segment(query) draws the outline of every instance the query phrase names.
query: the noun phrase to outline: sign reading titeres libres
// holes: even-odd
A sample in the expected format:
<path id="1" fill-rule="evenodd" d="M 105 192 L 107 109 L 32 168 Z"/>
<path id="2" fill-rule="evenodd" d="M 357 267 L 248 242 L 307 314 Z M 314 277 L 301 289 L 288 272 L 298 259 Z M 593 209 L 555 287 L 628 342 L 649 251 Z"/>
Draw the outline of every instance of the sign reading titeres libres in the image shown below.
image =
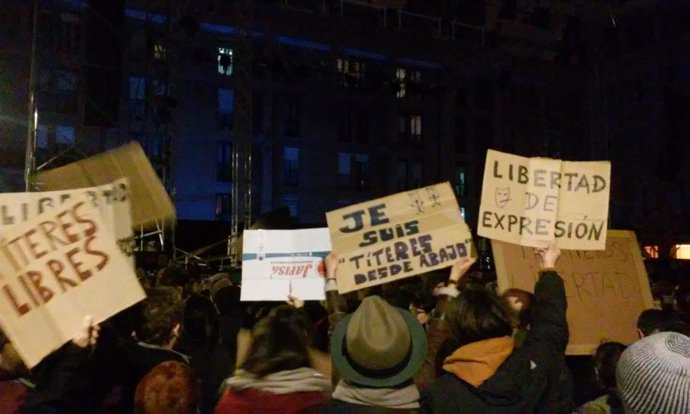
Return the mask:
<path id="1" fill-rule="evenodd" d="M 449 266 L 461 258 L 470 255 L 471 243 L 471 233 L 462 219 L 456 198 L 448 182 L 372 200 L 332 211 L 326 214 L 333 248 L 339 259 L 337 279 L 339 293 L 344 293 L 393 281 Z"/>
<path id="2" fill-rule="evenodd" d="M 551 239 L 556 241 L 559 248 L 574 250 L 605 250 L 609 204 L 611 165 L 609 161 L 583 162 L 572 162 L 542 158 L 530 158 L 489 150 L 486 159 L 478 227 L 478 234 L 484 237 L 530 247 L 546 247 Z"/>
<path id="3" fill-rule="evenodd" d="M 98 209 L 86 194 L 73 196 L 69 201 L 45 211 L 33 218 L 4 229 L 0 241 L 0 324 L 26 365 L 31 368 L 47 355 L 74 337 L 82 325 L 83 318 L 88 314 L 98 323 L 143 299 L 145 294 L 138 281 L 131 264 L 117 246 L 115 238 L 106 225 Z"/>

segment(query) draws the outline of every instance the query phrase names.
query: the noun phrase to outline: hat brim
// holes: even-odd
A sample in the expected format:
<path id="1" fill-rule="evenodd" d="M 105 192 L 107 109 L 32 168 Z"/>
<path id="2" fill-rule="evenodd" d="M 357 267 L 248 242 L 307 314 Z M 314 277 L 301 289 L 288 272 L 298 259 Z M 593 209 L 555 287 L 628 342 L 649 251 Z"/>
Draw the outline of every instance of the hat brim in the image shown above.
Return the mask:
<path id="1" fill-rule="evenodd" d="M 364 386 L 381 388 L 386 387 L 392 387 L 401 384 L 410 379 L 416 374 L 425 359 L 427 351 L 427 340 L 425 331 L 414 315 L 400 308 L 394 307 L 403 317 L 411 335 L 411 349 L 407 363 L 394 373 L 384 377 L 376 377 L 370 376 L 356 369 L 346 355 L 345 342 L 345 337 L 352 314 L 348 315 L 336 325 L 331 340 L 331 350 L 334 365 L 341 377 L 350 382 Z"/>

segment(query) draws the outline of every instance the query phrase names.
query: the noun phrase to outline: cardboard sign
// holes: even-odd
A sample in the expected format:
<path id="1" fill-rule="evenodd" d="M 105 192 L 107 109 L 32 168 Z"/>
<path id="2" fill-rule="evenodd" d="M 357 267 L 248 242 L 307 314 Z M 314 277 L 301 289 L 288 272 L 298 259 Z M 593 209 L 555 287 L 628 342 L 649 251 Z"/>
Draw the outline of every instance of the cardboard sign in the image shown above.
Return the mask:
<path id="1" fill-rule="evenodd" d="M 478 230 L 480 236 L 525 246 L 544 247 L 555 238 L 560 248 L 578 250 L 604 250 L 606 241 L 610 186 L 610 162 L 570 162 L 541 158 L 526 158 L 489 149 L 487 153 L 482 192 Z"/>
<path id="2" fill-rule="evenodd" d="M 138 228 L 143 226 L 145 228 L 154 227 L 166 221 L 174 223 L 175 217 L 174 205 L 139 144 L 135 141 L 113 150 L 69 164 L 65 166 L 39 173 L 36 180 L 42 191 L 75 189 L 106 184 L 123 177 L 127 177 L 130 187 L 132 206 L 132 225 Z"/>
<path id="3" fill-rule="evenodd" d="M 285 301 L 290 294 L 304 300 L 324 300 L 324 282 L 325 270 L 322 259 L 332 250 L 327 227 L 316 229 L 290 230 L 244 230 L 243 235 L 242 278 L 241 301 Z"/>
<path id="4" fill-rule="evenodd" d="M 131 200 L 127 178 L 121 178 L 109 184 L 93 187 L 70 190 L 43 192 L 0 193 L 0 231 L 5 231 L 10 227 L 34 218 L 46 211 L 56 208 L 67 202 L 85 194 L 98 209 L 106 227 L 115 237 L 120 248 L 127 256 L 132 256 L 133 235 L 131 213 Z"/>
<path id="5" fill-rule="evenodd" d="M 83 317 L 90 313 L 98 323 L 143 299 L 145 295 L 130 264 L 118 248 L 114 238 L 105 225 L 98 210 L 87 196 L 81 196 L 4 231 L 0 243 L 0 323 L 29 369 L 36 365 L 40 360 L 72 338 L 80 329 Z"/>
<path id="6" fill-rule="evenodd" d="M 449 266 L 461 258 L 470 255 L 471 235 L 466 224 L 462 220 L 457 201 L 450 185 L 446 182 L 374 200 L 328 212 L 327 218 L 333 249 L 339 255 L 338 276 L 338 291 L 344 293 L 393 281 Z"/>
<path id="7" fill-rule="evenodd" d="M 645 309 L 654 307 L 648 279 L 635 235 L 632 231 L 609 230 L 604 251 L 563 251 L 556 267 L 564 281 L 568 304 L 567 313 L 570 335 L 567 353 L 577 355 L 591 355 L 602 340 L 631 343 L 637 340 L 636 324 L 639 314 Z M 534 255 L 533 248 L 525 247 L 493 240 L 492 245 L 497 273 L 498 285 L 501 292 L 511 287 L 533 292 L 539 269 L 538 262 Z"/>

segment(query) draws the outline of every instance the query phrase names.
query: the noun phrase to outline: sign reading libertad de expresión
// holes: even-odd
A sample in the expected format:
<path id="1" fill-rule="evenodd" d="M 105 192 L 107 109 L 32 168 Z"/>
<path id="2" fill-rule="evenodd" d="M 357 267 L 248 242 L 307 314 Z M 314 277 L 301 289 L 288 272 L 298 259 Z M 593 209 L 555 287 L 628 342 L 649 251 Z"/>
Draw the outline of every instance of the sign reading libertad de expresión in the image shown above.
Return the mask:
<path id="1" fill-rule="evenodd" d="M 122 253 L 97 208 L 86 195 L 80 195 L 33 218 L 4 229 L 0 238 L 0 324 L 28 367 L 33 367 L 44 357 L 72 338 L 80 328 L 84 316 L 91 314 L 96 322 L 100 322 L 144 298 L 145 294 L 138 282 L 133 268 Z"/>
<path id="2" fill-rule="evenodd" d="M 605 249 L 609 203 L 611 166 L 609 161 L 583 162 L 572 162 L 542 158 L 526 158 L 489 149 L 486 161 L 478 227 L 478 235 L 524 246 L 543 247 L 555 238 L 560 248 L 578 250 L 601 250 Z"/>
<path id="3" fill-rule="evenodd" d="M 461 217 L 457 201 L 450 185 L 446 182 L 370 201 L 328 212 L 327 217 L 333 250 L 339 257 L 337 280 L 339 293 L 344 293 L 412 276 L 452 265 L 457 260 L 470 254 L 471 234 Z"/>

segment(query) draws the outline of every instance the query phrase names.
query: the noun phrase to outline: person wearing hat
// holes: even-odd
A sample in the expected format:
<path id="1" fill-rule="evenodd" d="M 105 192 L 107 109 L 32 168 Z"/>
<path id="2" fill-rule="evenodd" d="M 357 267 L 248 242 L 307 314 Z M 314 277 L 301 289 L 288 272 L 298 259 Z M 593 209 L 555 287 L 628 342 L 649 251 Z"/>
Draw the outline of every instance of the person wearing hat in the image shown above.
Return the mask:
<path id="1" fill-rule="evenodd" d="M 391 305 L 379 296 L 375 295 L 364 298 L 355 312 L 347 315 L 342 314 L 342 307 L 332 313 L 338 316 L 338 321 L 333 330 L 331 338 L 331 354 L 333 365 L 333 370 L 339 377 L 331 400 L 310 411 L 323 413 L 416 412 L 419 408 L 420 394 L 413 381 L 413 377 L 423 364 L 427 350 L 426 334 L 423 327 L 411 312 Z M 337 266 L 337 258 L 332 254 L 326 258 L 327 275 L 326 286 L 327 295 L 334 292 L 335 273 Z M 337 302 L 336 298 L 330 298 L 332 302 Z"/>
<path id="2" fill-rule="evenodd" d="M 561 251 L 552 242 L 547 249 L 535 249 L 535 255 L 539 258 L 542 270 L 535 288 L 531 311 L 530 327 L 521 346 L 516 348 L 513 339 L 514 316 L 506 299 L 482 287 L 467 287 L 447 306 L 446 317 L 450 326 L 449 341 L 455 345 L 455 349 L 443 362 L 444 374 L 424 392 L 421 401 L 421 413 L 459 413 L 516 412 L 535 413 L 572 412 L 572 403 L 555 405 L 552 397 L 554 389 L 560 385 L 561 363 L 569 337 L 566 316 L 567 305 L 563 281 L 554 268 Z M 570 411 L 562 411 L 565 405 L 570 406 Z"/>
<path id="3" fill-rule="evenodd" d="M 674 332 L 661 332 L 646 337 L 632 344 L 622 353 L 616 368 L 616 378 L 618 387 L 626 412 L 639 414 L 654 413 L 677 414 L 690 413 L 690 337 Z"/>

